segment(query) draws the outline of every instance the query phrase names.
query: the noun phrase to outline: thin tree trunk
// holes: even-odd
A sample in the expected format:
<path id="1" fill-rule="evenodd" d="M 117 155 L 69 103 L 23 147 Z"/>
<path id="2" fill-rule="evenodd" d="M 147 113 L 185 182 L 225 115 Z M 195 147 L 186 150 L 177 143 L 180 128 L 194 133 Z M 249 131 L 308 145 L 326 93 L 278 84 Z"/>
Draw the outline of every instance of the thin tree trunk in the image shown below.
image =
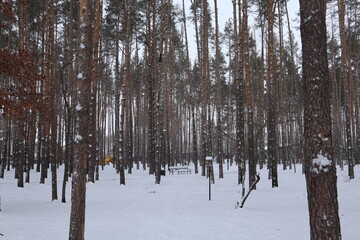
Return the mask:
<path id="1" fill-rule="evenodd" d="M 268 22 L 268 61 L 267 71 L 268 99 L 268 151 L 269 155 L 268 157 L 270 165 L 271 176 L 272 182 L 272 187 L 278 187 L 277 168 L 277 162 L 276 149 L 277 145 L 276 134 L 276 100 L 275 93 L 276 95 L 275 82 L 275 69 L 274 46 L 274 34 L 273 30 L 274 24 L 274 12 L 276 4 L 273 0 L 267 0 Z"/>
<path id="2" fill-rule="evenodd" d="M 350 179 L 354 179 L 354 167 L 353 152 L 352 137 L 352 133 L 351 128 L 352 128 L 353 106 L 351 95 L 351 85 L 349 77 L 349 63 L 347 53 L 347 46 L 345 28 L 345 5 L 344 0 L 338 0 L 339 25 L 341 46 L 341 72 L 342 80 L 344 85 L 345 111 L 345 118 L 346 140 L 346 152 L 348 163 L 348 174 Z"/>
<path id="3" fill-rule="evenodd" d="M 154 87 L 155 75 L 154 77 L 155 70 L 154 59 L 156 58 L 155 53 L 156 55 L 156 31 L 152 27 L 151 22 L 152 24 L 152 18 L 155 19 L 155 16 L 151 17 L 151 12 L 154 16 L 156 12 L 152 11 L 152 4 L 156 4 L 151 1 L 147 1 L 147 17 L 146 15 L 147 23 L 147 34 L 149 35 L 150 41 L 146 47 L 147 57 L 147 61 L 148 93 L 149 112 L 148 117 L 149 118 L 148 125 L 148 142 L 147 146 L 148 148 L 148 152 L 149 174 L 155 174 L 155 146 L 154 141 L 155 137 L 154 122 L 154 112 L 155 108 L 154 103 L 155 96 L 154 95 Z M 152 25 L 155 26 L 155 24 Z"/>
<path id="4" fill-rule="evenodd" d="M 116 57 L 115 62 L 116 60 L 115 73 L 116 78 L 115 87 L 115 126 L 114 135 L 115 137 L 113 146 L 114 150 L 114 156 L 116 168 L 120 175 L 120 184 L 125 186 L 124 158 L 123 137 L 123 119 L 122 121 L 124 107 L 121 108 L 121 114 L 120 111 L 120 103 L 122 102 L 121 93 L 122 84 L 121 83 L 119 65 L 120 65 L 119 60 L 119 39 L 120 29 L 119 25 L 120 13 L 118 8 L 117 13 L 118 22 L 116 26 Z"/>
<path id="5" fill-rule="evenodd" d="M 287 20 L 288 33 L 289 37 L 290 51 L 290 59 L 291 63 L 290 70 L 290 92 L 293 96 L 292 100 L 289 100 L 289 119 L 294 120 L 296 119 L 296 113 L 295 113 L 297 109 L 296 106 L 298 103 L 298 97 L 299 93 L 296 90 L 295 75 L 296 71 L 295 66 L 294 51 L 293 34 L 292 34 L 287 3 L 286 1 L 285 3 L 285 8 Z M 297 149 L 296 144 L 296 126 L 294 123 L 290 123 L 290 130 L 289 145 L 295 146 L 292 150 L 294 151 L 296 156 Z M 294 171 L 296 171 L 296 157 L 297 156 L 293 157 Z"/>
<path id="6" fill-rule="evenodd" d="M 341 142 L 342 129 L 340 109 L 339 90 L 338 81 L 336 72 L 337 66 L 336 62 L 337 54 L 337 47 L 335 43 L 334 29 L 334 25 L 332 21 L 332 36 L 330 41 L 329 50 L 329 57 L 332 68 L 330 74 L 330 78 L 332 81 L 332 89 L 333 87 L 332 96 L 332 130 L 333 136 L 332 140 L 333 150 L 333 160 L 335 163 L 340 165 L 341 169 L 343 169 L 343 161 L 341 152 L 341 148 L 342 140 Z"/>
<path id="7" fill-rule="evenodd" d="M 234 80 L 237 90 L 237 95 L 236 100 L 237 104 L 236 111 L 236 132 L 237 138 L 236 142 L 238 167 L 238 184 L 242 184 L 242 194 L 245 195 L 245 180 L 243 176 L 245 175 L 245 149 L 244 145 L 245 145 L 244 127 L 243 94 L 243 79 L 240 73 L 241 65 L 242 64 L 239 55 L 239 39 L 238 30 L 237 23 L 238 25 L 237 18 L 237 1 L 233 0 L 233 14 L 234 36 L 234 52 L 235 54 L 234 59 L 235 63 Z"/>
<path id="8" fill-rule="evenodd" d="M 283 170 L 286 170 L 287 166 L 287 153 L 286 132 L 287 134 L 286 126 L 285 101 L 286 97 L 285 94 L 286 94 L 284 85 L 283 62 L 283 25 L 282 18 L 281 3 L 279 2 L 277 6 L 278 14 L 279 41 L 279 76 L 278 80 L 279 84 L 279 92 L 280 92 L 278 101 L 279 109 L 279 117 L 278 117 L 280 124 L 278 124 L 280 132 L 279 137 L 281 136 L 281 145 L 279 140 L 278 146 L 282 145 L 281 146 L 279 153 L 280 158 L 281 162 L 282 160 Z"/>
<path id="9" fill-rule="evenodd" d="M 202 115 L 201 117 L 202 121 L 201 125 L 202 129 L 202 152 L 203 150 L 202 159 L 202 172 L 205 177 L 205 159 L 209 153 L 208 144 L 209 139 L 207 127 L 207 121 L 210 116 L 211 115 L 207 116 L 208 98 L 208 85 L 209 81 L 208 76 L 208 61 L 209 63 L 208 54 L 208 4 L 207 0 L 203 0 L 202 3 L 202 33 L 201 43 L 202 49 L 202 53 L 201 57 L 202 61 L 201 80 L 201 87 L 202 91 L 201 95 L 202 103 Z"/>
<path id="10" fill-rule="evenodd" d="M 89 137 L 89 148 L 90 154 L 88 164 L 88 181 L 95 183 L 95 170 L 97 163 L 96 161 L 97 157 L 97 128 L 97 90 L 99 74 L 99 53 L 100 31 L 101 12 L 100 5 L 100 0 L 92 0 L 92 4 L 94 9 L 91 13 L 93 19 L 92 24 L 93 28 L 92 39 L 92 60 L 91 87 L 90 112 L 89 126 L 90 130 L 89 131 L 93 133 Z"/>
<path id="11" fill-rule="evenodd" d="M 259 96 L 258 103 L 258 122 L 261 128 L 258 136 L 255 140 L 259 141 L 258 142 L 259 154 L 258 161 L 259 159 L 259 165 L 260 169 L 262 169 L 265 161 L 264 153 L 265 149 L 265 143 L 264 134 L 265 132 L 263 127 L 261 127 L 265 125 L 265 114 L 264 110 L 265 106 L 264 101 L 264 88 L 265 66 L 265 48 L 264 44 L 265 34 L 265 25 L 263 18 L 264 19 L 262 16 L 260 25 L 261 27 L 261 66 L 259 83 L 258 96 Z"/>
<path id="12" fill-rule="evenodd" d="M 52 200 L 58 200 L 57 191 L 57 156 L 56 152 L 57 144 L 57 105 L 56 88 L 57 86 L 55 72 L 56 63 L 54 30 L 55 22 L 55 5 L 54 0 L 50 0 L 49 18 L 49 40 L 48 38 L 49 44 L 49 75 L 51 87 L 50 85 L 51 112 L 51 148 L 50 152 L 52 180 Z"/>
<path id="13" fill-rule="evenodd" d="M 242 41 L 244 57 L 245 73 L 246 91 L 246 96 L 248 128 L 248 148 L 249 170 L 249 187 L 252 186 L 255 190 L 257 186 L 252 184 L 256 181 L 256 167 L 255 150 L 254 127 L 254 115 L 253 84 L 251 80 L 250 71 L 250 63 L 249 41 L 248 18 L 248 5 L 247 0 L 243 0 L 243 4 L 242 11 L 243 9 L 242 36 Z"/>
<path id="14" fill-rule="evenodd" d="M 130 53 L 131 45 L 131 16 L 132 0 L 126 0 L 125 3 L 125 53 L 124 51 L 125 57 L 124 80 L 124 88 L 125 110 L 125 118 L 126 120 L 124 125 L 125 127 L 124 149 L 126 151 L 124 160 L 128 167 L 129 174 L 131 172 L 133 160 L 132 157 L 132 140 L 131 136 L 132 126 L 131 107 L 132 103 L 131 84 L 131 76 L 130 72 L 131 68 L 131 51 Z"/>
<path id="15" fill-rule="evenodd" d="M 217 151 L 216 153 L 217 157 L 217 161 L 219 165 L 219 178 L 224 178 L 223 167 L 223 151 L 222 130 L 222 125 L 221 127 L 222 122 L 221 113 L 221 95 L 222 91 L 221 86 L 222 88 L 220 73 L 220 55 L 219 36 L 218 15 L 217 0 L 214 0 L 215 12 L 215 45 L 216 49 L 215 64 L 215 76 L 216 80 L 215 80 L 217 88 L 216 95 L 217 118 Z"/>
<path id="16" fill-rule="evenodd" d="M 14 121 L 15 131 L 17 132 L 15 139 L 17 147 L 14 156 L 15 154 L 16 177 L 18 181 L 17 186 L 23 188 L 24 186 L 24 179 L 23 175 L 25 162 L 24 146 L 25 142 L 25 136 L 24 125 L 26 121 L 25 112 L 26 111 L 22 111 L 21 115 L 15 118 Z M 18 26 L 19 36 L 19 40 L 18 47 L 19 55 L 23 54 L 25 47 L 25 19 L 26 7 L 27 3 L 23 0 L 20 0 L 19 3 Z M 15 87 L 22 88 L 22 82 L 24 76 L 21 76 L 19 82 L 17 82 Z"/>

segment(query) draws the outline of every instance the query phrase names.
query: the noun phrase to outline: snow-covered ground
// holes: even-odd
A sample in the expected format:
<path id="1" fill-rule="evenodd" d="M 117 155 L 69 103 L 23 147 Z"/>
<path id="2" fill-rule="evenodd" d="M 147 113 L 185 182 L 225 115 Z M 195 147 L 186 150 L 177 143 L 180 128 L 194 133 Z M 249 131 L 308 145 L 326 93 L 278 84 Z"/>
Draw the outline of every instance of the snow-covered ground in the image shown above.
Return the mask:
<path id="1" fill-rule="evenodd" d="M 237 177 L 235 165 L 225 172 L 223 180 L 216 175 L 216 184 L 212 186 L 212 200 L 208 201 L 208 180 L 202 176 L 193 174 L 189 175 L 168 175 L 163 177 L 160 185 L 154 185 L 154 176 L 148 175 L 147 171 L 137 170 L 131 175 L 126 175 L 126 186 L 119 186 L 119 177 L 111 166 L 107 166 L 100 174 L 100 181 L 93 184 L 87 183 L 85 240 L 115 240 L 119 239 L 134 240 L 193 240 L 231 240 L 235 239 L 268 240 L 309 240 L 309 228 L 305 179 L 301 172 L 301 166 L 297 166 L 297 174 L 292 170 L 283 171 L 279 169 L 279 188 L 273 190 L 265 169 L 260 171 L 261 177 L 257 190 L 252 192 L 243 209 L 236 209 L 235 204 L 240 198 L 239 187 L 236 183 Z M 43 185 L 39 184 L 39 175 L 32 171 L 31 184 L 25 184 L 25 189 L 17 188 L 13 170 L 6 173 L 5 179 L 0 179 L 0 190 L 1 202 L 0 223 L 0 240 L 61 240 L 68 239 L 70 208 L 70 182 L 67 187 L 67 204 L 51 200 L 51 190 L 50 179 Z M 345 172 L 338 171 L 338 187 L 341 222 L 343 240 L 351 240 L 360 239 L 360 166 L 356 166 L 356 179 L 349 181 Z M 62 167 L 58 172 L 59 199 L 61 191 Z"/>

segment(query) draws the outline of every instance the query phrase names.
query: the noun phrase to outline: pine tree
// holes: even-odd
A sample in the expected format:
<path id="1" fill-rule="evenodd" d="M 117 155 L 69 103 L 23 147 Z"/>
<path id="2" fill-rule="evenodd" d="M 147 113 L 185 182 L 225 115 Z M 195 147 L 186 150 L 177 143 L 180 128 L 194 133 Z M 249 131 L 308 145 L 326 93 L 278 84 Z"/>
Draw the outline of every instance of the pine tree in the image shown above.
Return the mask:
<path id="1" fill-rule="evenodd" d="M 48 75 L 50 82 L 50 88 L 51 114 L 51 148 L 50 152 L 52 180 L 52 200 L 58 200 L 57 191 L 57 141 L 57 99 L 56 95 L 57 89 L 57 79 L 55 75 L 56 63 L 54 31 L 55 23 L 55 5 L 54 0 L 51 0 L 49 4 L 50 4 L 49 13 L 49 37 L 48 41 L 49 47 L 49 64 Z"/>
<path id="2" fill-rule="evenodd" d="M 217 0 L 214 0 L 215 12 L 215 46 L 216 50 L 215 63 L 215 79 L 217 92 L 216 90 L 216 97 L 217 119 L 217 144 L 216 142 L 217 148 L 216 154 L 217 158 L 217 162 L 219 165 L 219 178 L 224 178 L 223 167 L 223 151 L 222 128 L 222 121 L 221 100 L 222 86 L 221 82 L 220 69 L 220 49 L 219 36 L 218 15 Z"/>
<path id="3" fill-rule="evenodd" d="M 347 49 L 347 43 L 345 29 L 345 7 L 344 0 L 338 0 L 339 27 L 340 32 L 341 50 L 341 72 L 342 80 L 344 88 L 345 108 L 345 120 L 346 142 L 346 152 L 348 163 L 348 174 L 351 180 L 354 178 L 354 163 L 353 156 L 352 131 L 353 107 L 353 103 L 351 95 L 352 88 L 351 83 L 349 65 Z"/>
<path id="4" fill-rule="evenodd" d="M 340 222 L 338 208 L 336 179 L 336 169 L 335 164 L 332 158 L 332 140 L 331 121 L 330 98 L 329 86 L 330 86 L 328 69 L 326 27 L 326 2 L 322 0 L 300 0 L 300 9 L 301 23 L 300 27 L 301 33 L 303 61 L 303 76 L 305 83 L 305 97 L 304 126 L 305 148 L 305 173 L 308 196 L 308 202 L 310 222 L 310 239 L 341 239 Z"/>
<path id="5" fill-rule="evenodd" d="M 79 27 L 78 63 L 77 76 L 77 88 L 78 94 L 77 98 L 76 113 L 77 118 L 76 127 L 75 145 L 76 155 L 74 162 L 72 178 L 71 205 L 69 240 L 84 240 L 85 222 L 85 209 L 86 187 L 86 181 L 87 165 L 89 157 L 89 134 L 95 134 L 90 132 L 89 131 L 88 120 L 90 116 L 91 81 L 92 40 L 91 21 L 91 0 L 81 0 L 79 3 Z"/>
<path id="6" fill-rule="evenodd" d="M 267 71 L 268 100 L 269 104 L 268 105 L 268 159 L 270 167 L 269 169 L 272 182 L 272 187 L 278 187 L 277 170 L 277 158 L 276 154 L 277 150 L 276 121 L 276 103 L 275 72 L 275 67 L 274 44 L 274 18 L 275 18 L 274 14 L 276 3 L 272 0 L 267 0 L 268 24 L 268 36 Z"/>
<path id="7" fill-rule="evenodd" d="M 250 75 L 251 71 L 250 70 L 251 66 L 250 57 L 249 38 L 248 21 L 248 4 L 247 0 L 243 0 L 242 10 L 243 10 L 242 35 L 244 58 L 245 72 L 246 94 L 246 103 L 248 126 L 248 136 L 247 140 L 248 144 L 248 149 L 249 171 L 249 187 L 251 187 L 256 180 L 256 166 L 255 151 L 254 124 L 254 102 L 253 83 Z M 252 187 L 256 190 L 256 185 Z"/>

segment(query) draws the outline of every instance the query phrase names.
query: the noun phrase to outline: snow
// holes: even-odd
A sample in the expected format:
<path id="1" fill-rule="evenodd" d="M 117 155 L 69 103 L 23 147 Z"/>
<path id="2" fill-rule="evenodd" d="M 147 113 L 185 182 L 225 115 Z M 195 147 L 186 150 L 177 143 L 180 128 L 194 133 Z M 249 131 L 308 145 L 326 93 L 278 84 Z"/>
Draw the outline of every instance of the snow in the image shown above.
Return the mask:
<path id="1" fill-rule="evenodd" d="M 76 105 L 76 110 L 79 111 L 83 110 L 82 109 L 82 106 L 79 104 Z"/>
<path id="2" fill-rule="evenodd" d="M 133 175 L 126 175 L 126 185 L 119 185 L 119 176 L 110 165 L 100 172 L 100 181 L 87 184 L 85 240 L 114 240 L 118 239 L 137 240 L 175 240 L 179 239 L 214 240 L 231 240 L 235 239 L 270 240 L 300 240 L 309 239 L 308 209 L 305 179 L 300 170 L 296 173 L 290 170 L 282 171 L 279 165 L 279 188 L 272 189 L 265 169 L 259 171 L 262 177 L 256 190 L 251 193 L 243 209 L 235 209 L 235 203 L 241 199 L 240 192 L 241 186 L 237 185 L 237 168 L 234 164 L 228 171 L 224 164 L 224 179 L 219 179 L 217 174 L 218 166 L 214 166 L 216 177 L 216 184 L 212 185 L 212 201 L 208 201 L 208 180 L 198 174 L 169 175 L 163 176 L 160 185 L 154 185 L 154 176 L 145 171 L 133 169 Z M 25 184 L 25 188 L 17 188 L 13 170 L 5 173 L 5 179 L 0 179 L 1 208 L 0 217 L 0 233 L 5 235 L 0 239 L 13 240 L 35 239 L 40 240 L 63 240 L 68 238 L 70 216 L 71 182 L 67 183 L 67 204 L 60 201 L 51 201 L 51 182 L 49 178 L 44 185 L 39 183 L 40 174 L 31 171 L 31 184 Z M 338 181 L 339 207 L 342 229 L 342 240 L 360 239 L 359 224 L 360 206 L 357 201 L 360 197 L 360 166 L 355 166 L 355 179 L 349 182 L 346 177 L 347 169 L 338 172 Z M 58 170 L 58 184 L 59 200 L 61 192 L 63 167 Z M 296 169 L 301 169 L 300 164 Z"/>
<path id="3" fill-rule="evenodd" d="M 77 76 L 78 79 L 82 79 L 83 78 L 83 74 L 81 73 L 80 72 Z"/>
<path id="4" fill-rule="evenodd" d="M 80 135 L 76 135 L 75 138 L 75 142 L 77 143 L 82 140 L 82 136 Z"/>
<path id="5" fill-rule="evenodd" d="M 319 154 L 316 158 L 312 160 L 312 171 L 316 173 L 320 173 L 321 171 L 326 172 L 328 171 L 328 167 L 331 165 L 331 161 L 326 157 L 322 155 Z"/>

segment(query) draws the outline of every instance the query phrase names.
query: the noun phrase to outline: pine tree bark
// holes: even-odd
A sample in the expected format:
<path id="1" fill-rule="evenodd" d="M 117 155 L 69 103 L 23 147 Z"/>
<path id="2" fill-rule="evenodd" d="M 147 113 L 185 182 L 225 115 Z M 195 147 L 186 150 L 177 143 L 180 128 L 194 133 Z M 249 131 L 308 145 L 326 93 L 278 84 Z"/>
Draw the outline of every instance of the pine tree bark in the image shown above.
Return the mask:
<path id="1" fill-rule="evenodd" d="M 126 0 L 125 3 L 125 45 L 124 51 L 125 57 L 124 78 L 124 82 L 125 114 L 125 127 L 124 131 L 125 131 L 124 143 L 125 147 L 124 150 L 126 151 L 125 156 L 125 163 L 127 164 L 129 173 L 131 173 L 132 165 L 133 161 L 132 154 L 132 136 L 131 138 L 132 132 L 132 118 L 131 109 L 132 105 L 131 80 L 131 38 L 131 18 L 132 0 Z"/>
<path id="2" fill-rule="evenodd" d="M 120 123 L 117 121 L 119 121 L 119 117 L 115 124 L 120 124 L 118 132 L 117 140 L 119 145 L 116 147 L 120 148 L 117 150 L 118 154 L 118 169 L 120 173 L 120 185 L 125 185 L 125 174 L 124 170 L 126 162 L 125 161 L 125 151 L 124 136 L 125 130 L 124 132 L 125 122 L 125 106 L 126 102 L 124 94 L 124 87 L 122 87 L 122 91 L 121 95 L 119 92 L 119 96 L 121 96 L 121 100 Z"/>
<path id="3" fill-rule="evenodd" d="M 336 169 L 335 164 L 332 158 L 332 140 L 331 123 L 330 96 L 329 87 L 330 85 L 327 58 L 326 12 L 326 2 L 322 0 L 300 0 L 300 11 L 301 21 L 300 28 L 301 32 L 303 64 L 303 76 L 305 84 L 304 134 L 305 140 L 305 173 L 307 188 L 310 225 L 310 240 L 328 239 L 341 240 L 340 223 L 338 209 L 336 178 Z"/>
<path id="4" fill-rule="evenodd" d="M 101 12 L 100 5 L 100 0 L 92 0 L 93 10 L 91 14 L 93 20 L 92 21 L 93 30 L 92 37 L 92 57 L 91 88 L 90 113 L 89 126 L 90 130 L 89 130 L 92 134 L 89 135 L 89 148 L 90 154 L 88 164 L 88 181 L 95 183 L 95 169 L 97 164 L 97 138 L 99 137 L 97 133 L 97 97 L 97 90 L 99 74 L 99 55 L 100 33 Z"/>
<path id="5" fill-rule="evenodd" d="M 279 140 L 278 146 L 280 146 L 280 142 L 281 143 L 281 147 L 278 152 L 283 166 L 283 170 L 286 170 L 288 164 L 287 159 L 287 137 L 286 116 L 285 99 L 287 99 L 286 95 L 285 86 L 284 76 L 283 55 L 283 31 L 282 8 L 282 4 L 280 1 L 277 6 L 278 17 L 279 39 L 279 76 L 278 80 L 279 86 L 279 92 L 280 92 L 278 101 L 279 111 L 279 115 L 278 119 L 280 123 L 278 124 L 279 134 L 279 138 L 281 135 L 281 141 Z"/>
<path id="6" fill-rule="evenodd" d="M 265 39 L 265 28 L 264 17 L 261 17 L 260 23 L 261 33 L 261 66 L 258 93 L 258 101 L 257 122 L 259 125 L 261 129 L 260 129 L 255 141 L 257 140 L 258 142 L 258 149 L 259 153 L 260 153 L 258 158 L 259 164 L 260 169 L 262 169 L 265 161 L 264 150 L 265 152 L 265 137 L 264 139 L 265 133 L 264 129 L 265 123 L 265 114 L 264 107 L 265 109 L 264 94 L 264 90 L 265 68 L 265 43 L 264 45 Z"/>
<path id="7" fill-rule="evenodd" d="M 155 99 L 154 92 L 155 70 L 156 64 L 154 64 L 156 57 L 155 58 L 156 52 L 156 31 L 151 27 L 156 25 L 151 22 L 156 20 L 155 16 L 156 12 L 152 10 L 155 2 L 151 1 L 147 1 L 147 8 L 146 15 L 148 42 L 146 46 L 147 60 L 146 58 L 147 66 L 148 90 L 148 106 L 149 111 L 148 118 L 149 119 L 148 124 L 148 142 L 147 147 L 148 152 L 147 156 L 149 165 L 149 174 L 155 174 L 155 131 L 154 127 L 155 115 Z"/>
<path id="8" fill-rule="evenodd" d="M 56 63 L 55 48 L 54 30 L 55 24 L 55 5 L 54 0 L 50 0 L 49 19 L 49 40 L 48 38 L 49 44 L 49 72 L 50 84 L 51 118 L 51 148 L 50 152 L 52 180 L 52 200 L 58 200 L 57 191 L 57 156 L 56 152 L 57 146 L 57 103 L 56 90 L 57 86 L 55 72 Z"/>
<path id="9" fill-rule="evenodd" d="M 276 3 L 272 0 L 267 0 L 268 22 L 268 60 L 267 72 L 268 98 L 268 141 L 268 159 L 270 166 L 269 170 L 271 174 L 272 183 L 272 187 L 278 187 L 277 166 L 277 158 L 276 149 L 277 145 L 276 128 L 276 114 L 275 79 L 275 72 L 274 43 L 274 34 L 273 30 L 274 26 L 274 14 Z"/>
<path id="10" fill-rule="evenodd" d="M 201 132 L 202 140 L 202 175 L 205 176 L 205 159 L 209 153 L 208 144 L 209 139 L 208 132 L 208 128 L 207 130 L 208 124 L 207 122 L 211 115 L 207 116 L 208 98 L 208 85 L 209 81 L 208 74 L 209 71 L 208 66 L 209 61 L 208 56 L 208 25 L 209 20 L 208 17 L 208 0 L 202 0 L 202 27 L 201 50 L 202 48 L 201 55 L 201 61 L 202 65 L 201 70 L 201 88 L 202 90 L 201 95 L 202 107 L 201 118 L 201 122 L 202 134 Z"/>
<path id="11" fill-rule="evenodd" d="M 14 138 L 15 144 L 13 152 L 15 157 L 15 178 L 17 178 L 17 186 L 23 188 L 24 186 L 24 176 L 23 171 L 24 173 L 25 159 L 24 148 L 25 136 L 24 125 L 26 120 L 24 116 L 25 111 L 21 111 L 19 115 L 14 118 L 14 129 L 16 133 Z M 27 3 L 23 0 L 19 0 L 18 7 L 19 7 L 18 20 L 18 29 L 19 33 L 18 46 L 18 55 L 23 54 L 25 49 L 25 19 L 26 7 Z M 22 85 L 23 77 L 25 76 L 21 76 L 19 81 L 15 82 L 15 86 L 14 87 L 19 89 L 23 87 Z"/>
<path id="12" fill-rule="evenodd" d="M 72 179 L 71 206 L 69 240 L 84 240 L 85 222 L 85 208 L 86 186 L 86 180 L 87 164 L 89 157 L 89 134 L 95 134 L 88 131 L 89 130 L 88 120 L 90 116 L 91 81 L 91 71 L 92 49 L 91 45 L 92 39 L 91 22 L 90 18 L 91 14 L 91 0 L 80 0 L 79 5 L 79 35 L 77 85 L 78 95 L 76 108 L 77 122 L 75 141 L 75 149 L 76 157 L 74 160 Z"/>
<path id="13" fill-rule="evenodd" d="M 246 93 L 246 97 L 248 128 L 248 149 L 249 171 L 249 187 L 251 186 L 256 190 L 256 183 L 254 186 L 253 184 L 256 180 L 256 168 L 255 149 L 254 126 L 254 105 L 253 83 L 251 79 L 250 72 L 250 63 L 249 41 L 248 18 L 248 5 L 247 0 L 243 0 L 242 11 L 243 11 L 242 32 L 243 49 L 244 57 L 245 73 Z"/>
<path id="14" fill-rule="evenodd" d="M 217 156 L 217 162 L 219 165 L 219 178 L 224 178 L 223 167 L 223 152 L 222 129 L 222 124 L 221 99 L 222 87 L 220 73 L 220 54 L 219 37 L 218 14 L 217 0 L 214 0 L 215 20 L 215 46 L 216 50 L 215 63 L 215 76 L 216 88 L 217 88 L 216 92 L 217 124 L 217 144 L 216 142 L 217 148 L 216 154 Z"/>
<path id="15" fill-rule="evenodd" d="M 122 82 L 120 77 L 119 62 L 119 52 L 120 30 L 119 24 L 120 16 L 120 9 L 116 9 L 118 22 L 116 26 L 116 41 L 115 46 L 116 44 L 115 71 L 115 78 L 116 76 L 115 83 L 115 123 L 114 136 L 115 136 L 113 148 L 115 163 L 116 161 L 116 168 L 120 176 L 120 185 L 125 185 L 124 157 L 123 134 L 123 115 L 124 107 L 122 107 L 120 114 L 120 104 L 123 103 L 123 98 L 121 98 L 121 94 Z"/>
<path id="16" fill-rule="evenodd" d="M 234 83 L 236 87 L 237 92 L 236 103 L 236 139 L 237 137 L 236 144 L 237 151 L 238 177 L 238 184 L 242 184 L 242 194 L 245 195 L 245 184 L 244 186 L 245 181 L 244 177 L 245 173 L 245 149 L 244 145 L 245 145 L 244 121 L 243 100 L 243 79 L 241 75 L 240 67 L 241 63 L 239 55 L 239 40 L 237 15 L 237 1 L 233 0 L 233 15 L 234 37 L 234 58 L 235 64 L 234 62 L 235 67 L 234 74 Z"/>
<path id="17" fill-rule="evenodd" d="M 349 78 L 349 63 L 348 58 L 346 37 L 345 28 L 345 5 L 344 0 L 338 0 L 339 27 L 340 34 L 341 50 L 341 74 L 344 87 L 345 109 L 345 120 L 346 142 L 346 152 L 348 163 L 348 174 L 350 179 L 354 179 L 354 166 L 352 138 L 352 127 L 353 109 L 353 105 L 351 95 L 351 82 Z"/>

